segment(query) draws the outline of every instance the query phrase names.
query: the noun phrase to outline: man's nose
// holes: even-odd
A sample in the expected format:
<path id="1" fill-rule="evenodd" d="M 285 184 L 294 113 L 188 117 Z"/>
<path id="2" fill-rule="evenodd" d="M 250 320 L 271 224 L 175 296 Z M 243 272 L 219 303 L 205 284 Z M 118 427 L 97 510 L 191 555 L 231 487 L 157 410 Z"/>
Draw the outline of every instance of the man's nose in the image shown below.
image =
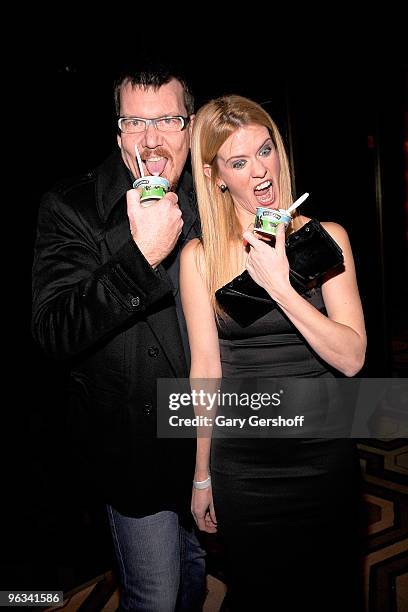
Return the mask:
<path id="1" fill-rule="evenodd" d="M 153 124 L 149 124 L 145 130 L 143 140 L 143 144 L 146 148 L 153 149 L 163 143 L 161 137 L 160 132 Z"/>

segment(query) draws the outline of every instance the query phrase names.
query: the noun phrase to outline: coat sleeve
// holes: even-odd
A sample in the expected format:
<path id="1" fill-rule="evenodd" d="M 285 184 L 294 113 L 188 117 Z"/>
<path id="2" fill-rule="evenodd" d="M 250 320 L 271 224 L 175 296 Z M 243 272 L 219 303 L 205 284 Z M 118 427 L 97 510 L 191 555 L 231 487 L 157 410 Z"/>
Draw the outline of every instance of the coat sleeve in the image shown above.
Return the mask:
<path id="1" fill-rule="evenodd" d="M 167 278 L 153 270 L 129 235 L 129 240 L 123 243 L 109 261 L 102 262 L 98 242 L 102 239 L 91 223 L 86 221 L 80 211 L 67 204 L 62 193 L 52 192 L 45 195 L 40 206 L 33 264 L 33 301 L 32 324 L 33 335 L 46 353 L 58 359 L 74 357 L 89 348 L 124 330 L 129 324 L 142 316 L 146 310 L 171 292 L 171 286 Z"/>

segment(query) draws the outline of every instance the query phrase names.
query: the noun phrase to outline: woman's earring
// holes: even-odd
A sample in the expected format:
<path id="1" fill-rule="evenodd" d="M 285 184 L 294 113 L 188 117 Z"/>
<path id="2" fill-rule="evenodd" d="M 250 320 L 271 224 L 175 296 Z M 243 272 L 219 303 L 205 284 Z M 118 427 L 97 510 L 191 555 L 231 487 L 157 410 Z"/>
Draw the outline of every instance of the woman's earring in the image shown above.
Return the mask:
<path id="1" fill-rule="evenodd" d="M 220 187 L 221 192 L 224 193 L 225 193 L 228 188 L 227 187 L 225 184 L 221 184 Z"/>

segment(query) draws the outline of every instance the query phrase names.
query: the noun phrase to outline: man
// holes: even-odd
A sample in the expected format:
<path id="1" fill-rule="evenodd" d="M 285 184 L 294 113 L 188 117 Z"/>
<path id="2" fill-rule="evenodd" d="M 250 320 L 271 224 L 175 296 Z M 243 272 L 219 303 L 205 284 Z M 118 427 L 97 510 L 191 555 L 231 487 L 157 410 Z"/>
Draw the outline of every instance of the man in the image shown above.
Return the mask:
<path id="1" fill-rule="evenodd" d="M 201 609 L 204 588 L 204 556 L 187 519 L 194 463 L 194 445 L 192 440 L 159 440 L 156 436 L 156 378 L 188 377 L 186 329 L 181 309 L 178 287 L 179 254 L 182 244 L 200 233 L 191 176 L 184 169 L 188 155 L 193 117 L 193 98 L 184 80 L 163 67 L 149 66 L 121 76 L 114 89 L 119 131 L 117 139 L 119 150 L 94 171 L 77 180 L 64 183 L 44 196 L 40 209 L 33 272 L 33 335 L 49 355 L 72 361 L 69 410 L 74 446 L 83 473 L 89 473 L 107 502 L 110 524 L 122 582 L 121 609 L 158 612 Z M 169 181 L 171 192 L 151 206 L 143 207 L 132 183 L 140 174 L 135 155 L 135 144 L 140 154 L 145 175 L 163 176 Z"/>

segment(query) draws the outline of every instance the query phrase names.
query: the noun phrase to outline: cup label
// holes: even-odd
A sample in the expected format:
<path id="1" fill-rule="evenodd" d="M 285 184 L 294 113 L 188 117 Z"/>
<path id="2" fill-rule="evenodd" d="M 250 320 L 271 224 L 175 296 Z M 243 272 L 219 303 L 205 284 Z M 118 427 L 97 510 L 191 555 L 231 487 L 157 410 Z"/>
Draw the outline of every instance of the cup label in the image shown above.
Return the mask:
<path id="1" fill-rule="evenodd" d="M 284 223 L 286 229 L 291 221 L 291 216 L 283 210 L 276 210 L 262 207 L 258 207 L 256 213 L 254 224 L 254 231 L 265 233 L 271 235 L 276 235 L 277 230 L 279 223 Z"/>
<path id="2" fill-rule="evenodd" d="M 140 201 L 142 204 L 148 202 L 161 199 L 165 196 L 169 189 L 169 185 L 168 181 L 164 177 L 156 176 L 146 176 L 135 180 L 133 184 L 133 188 L 141 190 L 140 197 Z"/>

